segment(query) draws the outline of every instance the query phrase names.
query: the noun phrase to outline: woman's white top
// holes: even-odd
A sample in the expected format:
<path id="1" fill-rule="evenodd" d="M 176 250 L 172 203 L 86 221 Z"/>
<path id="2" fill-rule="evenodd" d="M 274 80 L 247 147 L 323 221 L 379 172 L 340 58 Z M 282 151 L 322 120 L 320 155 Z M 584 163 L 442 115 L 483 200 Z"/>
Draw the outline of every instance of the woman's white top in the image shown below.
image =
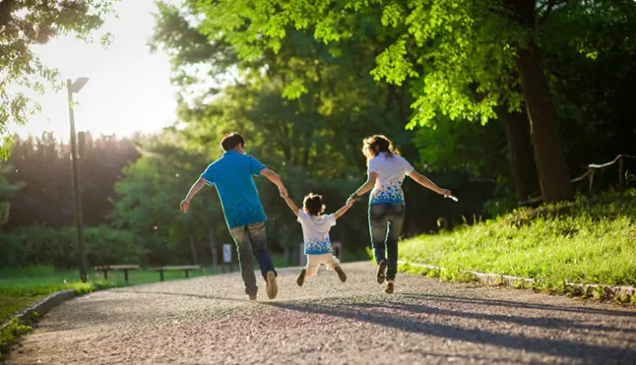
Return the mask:
<path id="1" fill-rule="evenodd" d="M 376 172 L 377 176 L 375 185 L 371 192 L 369 202 L 370 205 L 378 204 L 395 203 L 405 205 L 404 194 L 402 190 L 402 184 L 406 175 L 414 170 L 413 166 L 403 157 L 394 154 L 390 155 L 386 152 L 382 152 L 368 161 L 368 173 Z"/>

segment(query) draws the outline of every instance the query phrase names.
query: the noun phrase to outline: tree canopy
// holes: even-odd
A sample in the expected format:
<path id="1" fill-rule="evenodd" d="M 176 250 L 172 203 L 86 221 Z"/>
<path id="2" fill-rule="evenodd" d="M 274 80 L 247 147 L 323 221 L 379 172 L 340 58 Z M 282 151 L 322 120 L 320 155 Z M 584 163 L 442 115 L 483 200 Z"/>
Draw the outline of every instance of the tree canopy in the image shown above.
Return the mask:
<path id="1" fill-rule="evenodd" d="M 6 159 L 9 154 L 12 139 L 8 131 L 9 124 L 26 124 L 29 114 L 38 110 L 38 106 L 31 101 L 27 91 L 43 92 L 48 84 L 58 89 L 62 87 L 60 76 L 57 70 L 46 66 L 34 52 L 33 46 L 45 44 L 56 35 L 74 35 L 81 39 L 89 40 L 91 33 L 102 25 L 104 17 L 111 11 L 112 0 L 41 1 L 37 0 L 2 0 L 0 4 L 0 157 Z"/>

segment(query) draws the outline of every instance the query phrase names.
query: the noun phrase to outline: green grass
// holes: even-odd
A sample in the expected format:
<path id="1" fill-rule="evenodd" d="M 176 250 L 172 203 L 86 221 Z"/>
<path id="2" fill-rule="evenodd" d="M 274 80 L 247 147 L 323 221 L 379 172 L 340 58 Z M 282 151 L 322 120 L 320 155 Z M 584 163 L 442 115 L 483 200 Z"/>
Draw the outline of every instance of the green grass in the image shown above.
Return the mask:
<path id="1" fill-rule="evenodd" d="M 103 287 L 125 286 L 124 273 L 121 271 L 109 271 L 108 280 L 104 280 L 102 272 L 92 271 L 88 273 L 89 283 L 81 283 L 78 271 L 56 270 L 51 266 L 37 266 L 24 268 L 10 268 L 0 269 L 0 323 L 4 322 L 15 312 L 41 299 L 51 293 L 63 290 L 73 289 L 80 293 L 94 291 L 94 284 Z M 160 281 L 159 273 L 151 270 L 129 270 L 129 285 L 135 285 L 153 283 Z M 184 271 L 164 271 L 164 277 L 166 281 L 184 279 Z M 218 272 L 205 267 L 200 270 L 194 270 L 189 273 L 190 278 L 217 274 Z M 280 255 L 272 254 L 272 258 L 278 268 L 291 265 Z M 238 270 L 235 265 L 234 270 Z"/>
<path id="2" fill-rule="evenodd" d="M 59 291 L 73 289 L 79 294 L 91 292 L 98 288 L 120 287 L 126 285 L 123 271 L 109 271 L 108 280 L 104 280 L 102 272 L 90 271 L 88 275 L 88 283 L 80 282 L 78 271 L 56 270 L 51 266 L 37 266 L 23 268 L 8 268 L 0 269 L 0 324 L 8 320 L 14 313 L 25 308 L 52 293 Z M 2 353 L 6 353 L 19 336 L 31 330 L 27 324 L 18 321 L 12 320 L 9 326 L 0 335 L 0 360 L 2 360 Z M 130 270 L 128 285 L 135 285 L 159 282 L 161 277 L 158 272 L 149 270 Z M 164 277 L 165 281 L 184 279 L 184 271 L 164 271 Z M 217 274 L 218 272 L 205 267 L 200 270 L 194 270 L 189 273 L 190 278 Z M 272 254 L 272 259 L 278 267 L 291 266 L 281 255 Z"/>
<path id="3" fill-rule="evenodd" d="M 490 221 L 472 226 L 466 226 L 451 232 L 445 232 L 438 235 L 426 235 L 400 242 L 401 259 L 408 262 L 435 265 L 445 268 L 446 275 L 453 279 L 453 274 L 466 270 L 512 275 L 542 280 L 558 288 L 564 280 L 584 284 L 594 283 L 613 285 L 636 285 L 636 189 L 620 195 L 602 196 L 591 200 L 581 199 L 572 204 L 544 207 L 534 210 L 524 210 Z M 414 271 L 413 267 L 402 267 L 403 271 Z M 444 272 L 431 274 L 444 276 Z"/>

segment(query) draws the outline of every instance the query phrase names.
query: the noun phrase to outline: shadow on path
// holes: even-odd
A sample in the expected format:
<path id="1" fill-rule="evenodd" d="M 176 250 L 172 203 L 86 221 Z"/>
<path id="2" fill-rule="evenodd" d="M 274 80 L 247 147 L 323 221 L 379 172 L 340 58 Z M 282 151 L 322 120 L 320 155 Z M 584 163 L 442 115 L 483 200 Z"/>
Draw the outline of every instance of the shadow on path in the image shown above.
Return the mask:
<path id="1" fill-rule="evenodd" d="M 328 305 L 302 301 L 294 302 L 271 302 L 263 304 L 275 307 L 307 313 L 325 315 L 366 322 L 408 332 L 448 339 L 502 347 L 537 353 L 576 359 L 584 364 L 636 364 L 636 349 L 597 345 L 560 339 L 540 338 L 530 338 L 519 335 L 492 332 L 487 330 L 461 327 L 439 323 L 433 323 L 421 318 L 400 314 L 394 314 L 386 310 L 379 310 L 382 306 L 393 309 L 397 308 L 422 314 L 457 316 L 471 319 L 475 322 L 482 320 L 504 320 L 515 324 L 553 328 L 559 328 L 558 324 L 550 324 L 543 318 L 531 318 L 450 311 L 427 307 L 423 305 L 386 301 L 390 304 L 379 301 L 376 306 L 368 303 L 347 303 L 339 304 L 336 299 Z M 492 304 L 488 299 L 473 300 L 469 299 L 438 296 L 412 295 L 420 299 L 446 300 L 463 301 L 483 305 L 491 304 L 502 305 L 507 302 L 495 300 Z M 543 306 L 543 310 L 558 310 L 559 307 Z M 601 330 L 613 331 L 612 326 Z M 505 305 L 509 306 L 518 302 L 510 302 Z M 586 328 L 583 324 L 578 328 Z M 530 308 L 537 308 L 534 304 Z"/>

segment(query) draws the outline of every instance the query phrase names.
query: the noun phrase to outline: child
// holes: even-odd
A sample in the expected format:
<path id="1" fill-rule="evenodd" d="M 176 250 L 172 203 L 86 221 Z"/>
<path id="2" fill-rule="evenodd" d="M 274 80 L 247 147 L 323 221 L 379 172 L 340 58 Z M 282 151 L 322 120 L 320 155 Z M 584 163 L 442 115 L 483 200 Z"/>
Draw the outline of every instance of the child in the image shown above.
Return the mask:
<path id="1" fill-rule="evenodd" d="M 266 246 L 265 214 L 252 176 L 263 175 L 278 187 L 281 195 L 288 195 L 285 187 L 277 174 L 269 169 L 255 158 L 246 154 L 244 137 L 237 133 L 231 133 L 222 138 L 221 147 L 225 152 L 222 157 L 210 164 L 194 184 L 181 204 L 181 211 L 187 212 L 192 198 L 206 185 L 215 186 L 220 199 L 227 225 L 236 244 L 242 277 L 245 285 L 245 291 L 249 296 L 250 300 L 256 300 L 258 287 L 252 265 L 252 254 L 256 257 L 263 277 L 266 282 L 266 291 L 269 298 L 274 299 L 278 293 L 276 278 L 277 274 Z"/>
<path id="2" fill-rule="evenodd" d="M 320 266 L 322 264 L 335 271 L 342 282 L 346 282 L 346 275 L 340 266 L 338 261 L 333 255 L 331 243 L 329 235 L 330 228 L 336 224 L 336 220 L 342 216 L 354 203 L 350 202 L 341 208 L 334 214 L 323 215 L 325 207 L 322 202 L 322 196 L 311 193 L 304 197 L 302 210 L 300 210 L 287 194 L 282 194 L 282 196 L 289 207 L 297 216 L 302 228 L 304 241 L 304 253 L 307 258 L 307 264 L 300 272 L 297 278 L 297 284 L 302 287 L 305 278 L 315 274 Z"/>

